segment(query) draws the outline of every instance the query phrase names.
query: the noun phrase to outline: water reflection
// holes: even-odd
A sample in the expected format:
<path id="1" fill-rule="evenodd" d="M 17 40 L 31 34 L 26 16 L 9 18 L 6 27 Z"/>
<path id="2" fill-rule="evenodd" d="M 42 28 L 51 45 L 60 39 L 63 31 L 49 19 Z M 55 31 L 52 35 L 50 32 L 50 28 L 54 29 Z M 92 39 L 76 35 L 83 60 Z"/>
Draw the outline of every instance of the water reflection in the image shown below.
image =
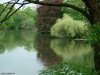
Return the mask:
<path id="1" fill-rule="evenodd" d="M 0 31 L 0 74 L 1 75 L 1 73 L 6 73 L 4 74 L 11 73 L 15 73 L 15 75 L 38 75 L 38 71 L 42 69 L 43 67 L 44 69 L 44 66 L 42 62 L 43 61 L 40 61 L 37 57 L 37 51 L 36 51 L 34 46 L 36 45 L 34 44 L 35 40 L 36 32 L 32 31 Z"/>
<path id="2" fill-rule="evenodd" d="M 7 71 L 12 72 L 10 71 L 16 72 L 16 75 L 38 75 L 38 73 L 37 72 L 43 68 L 53 65 L 63 62 L 66 62 L 72 65 L 72 66 L 76 66 L 76 65 L 82 69 L 82 67 L 87 67 L 91 70 L 95 68 L 98 71 L 100 71 L 100 59 L 99 61 L 100 55 L 100 47 L 94 47 L 95 50 L 93 51 L 92 47 L 88 44 L 83 41 L 69 41 L 65 39 L 51 39 L 49 35 L 43 34 L 37 34 L 36 32 L 32 31 L 0 31 L 0 73 L 1 71 L 3 72 Z M 24 71 L 24 72 L 21 71 L 25 70 Z"/>
<path id="3" fill-rule="evenodd" d="M 34 49 L 34 42 L 33 44 L 35 36 L 36 33 L 31 31 L 0 31 L 0 53 L 4 53 L 6 49 L 7 50 L 10 51 L 15 49 L 13 48 L 24 46 L 26 50 L 30 50 L 28 51 L 32 50 L 33 47 Z"/>
<path id="4" fill-rule="evenodd" d="M 38 58 L 42 60 L 45 64 L 45 66 L 48 66 L 54 64 L 52 65 L 57 64 L 61 61 L 61 58 L 51 49 L 50 44 L 51 40 L 49 35 L 44 34 L 43 36 L 43 34 L 39 34 L 36 39 L 38 41 L 36 42 L 37 44 L 36 50 L 38 51 Z"/>
<path id="5" fill-rule="evenodd" d="M 78 71 L 76 73 L 80 73 L 84 75 L 92 75 L 93 72 L 91 71 L 93 71 L 95 66 L 94 63 L 94 53 L 92 47 L 89 45 L 91 44 L 89 44 L 84 41 L 75 41 L 73 40 L 69 41 L 65 39 L 52 39 L 51 42 L 51 47 L 58 56 L 61 57 L 63 62 L 67 62 L 68 65 L 66 66 L 68 66 L 72 69 L 67 70 L 66 74 L 69 73 L 74 70 L 75 71 Z M 66 67 L 65 65 L 64 67 Z M 77 75 L 79 74 L 75 74 Z M 72 67 L 74 68 L 71 68 Z M 76 67 L 76 70 L 75 69 Z"/>
<path id="6" fill-rule="evenodd" d="M 92 70 L 94 69 L 94 56 L 92 47 L 90 46 L 91 45 L 83 41 L 73 41 L 75 40 L 69 41 L 65 39 L 50 39 L 50 36 L 46 35 L 43 35 L 39 34 L 39 36 L 37 38 L 37 48 L 36 48 L 38 51 L 38 55 L 39 59 L 43 61 L 46 65 L 46 66 L 54 64 L 58 64 L 62 62 L 67 62 L 67 63 L 72 65 L 73 66 L 77 66 L 84 75 L 84 71 L 85 72 L 86 72 L 85 74 L 92 74 Z"/>
<path id="7" fill-rule="evenodd" d="M 70 63 L 74 65 L 85 66 L 90 67 L 94 67 L 93 56 L 93 51 L 90 45 L 86 43 L 83 41 L 73 41 L 75 40 L 69 41 L 65 39 L 55 39 L 51 41 L 51 47 L 55 52 L 56 54 L 57 52 L 58 56 L 62 57 L 63 61 L 66 62 Z"/>

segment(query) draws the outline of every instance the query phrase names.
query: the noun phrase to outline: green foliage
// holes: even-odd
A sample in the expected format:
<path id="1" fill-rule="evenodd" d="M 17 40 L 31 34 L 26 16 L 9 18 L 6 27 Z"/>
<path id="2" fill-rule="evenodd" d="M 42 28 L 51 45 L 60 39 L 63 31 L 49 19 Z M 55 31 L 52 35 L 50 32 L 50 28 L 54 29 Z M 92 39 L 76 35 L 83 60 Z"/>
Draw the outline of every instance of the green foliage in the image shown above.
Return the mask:
<path id="1" fill-rule="evenodd" d="M 31 29 L 35 28 L 35 26 L 37 15 L 37 13 L 34 9 L 33 11 L 31 7 L 27 7 L 27 8 L 20 10 L 14 14 L 11 18 L 4 22 L 0 27 L 0 29 Z M 6 9 L 5 12 L 2 12 L 4 13 L 0 16 L 0 20 L 2 20 L 5 16 L 9 10 L 10 9 Z M 2 11 L 5 6 L 5 5 L 2 4 L 2 6 L 0 5 L 2 8 L 0 8 L 1 11 L 0 12 Z M 16 9 L 14 8 L 12 11 L 13 11 Z M 24 26 L 24 24 L 25 24 L 25 25 Z"/>
<path id="2" fill-rule="evenodd" d="M 24 13 L 26 13 L 28 17 L 29 16 L 31 18 L 36 19 L 37 18 L 36 14 L 37 16 L 37 12 L 34 10 L 33 11 L 31 7 L 28 7 L 24 9 Z"/>
<path id="3" fill-rule="evenodd" d="M 29 7 L 28 7 L 24 9 L 19 11 L 13 16 L 14 20 L 14 27 L 12 28 L 19 29 L 19 28 L 22 29 L 31 29 L 35 28 L 36 16 L 37 16 L 36 11 L 33 10 Z"/>
<path id="4" fill-rule="evenodd" d="M 76 20 L 82 20 L 86 21 L 86 19 L 82 14 L 77 11 L 70 8 L 63 7 L 62 10 L 63 12 L 68 14 Z M 64 0 L 64 3 L 66 3 L 74 5 L 83 9 L 84 11 L 85 9 L 85 5 L 82 0 Z"/>
<path id="5" fill-rule="evenodd" d="M 93 50 L 91 46 L 89 46 L 91 45 L 83 41 L 73 41 L 75 40 L 69 41 L 65 39 L 53 39 L 51 42 L 51 47 L 56 54 L 61 58 L 62 58 L 62 61 L 65 62 L 72 64 L 74 66 L 76 66 L 80 68 L 80 70 L 82 66 L 83 67 L 94 68 L 94 63 L 93 54 Z"/>
<path id="6" fill-rule="evenodd" d="M 13 24 L 14 22 L 14 18 L 11 17 L 11 18 L 6 21 L 1 25 L 0 24 L 0 29 L 7 29 L 8 27 L 8 29 L 15 24 Z M 4 19 L 6 15 L 9 10 L 9 7 L 12 5 L 9 5 L 2 14 L 2 15 L 0 15 L 0 21 Z M 0 14 L 1 14 L 1 13 L 5 7 L 5 4 L 0 4 L 0 6 L 3 8 L 0 8 Z M 12 12 L 16 9 L 14 7 L 11 12 Z"/>
<path id="7" fill-rule="evenodd" d="M 65 39 L 52 39 L 50 45 L 51 43 L 51 48 L 57 55 L 58 57 L 59 55 L 59 59 L 60 57 L 62 61 L 61 61 L 62 63 L 50 66 L 49 67 L 42 70 L 41 70 L 39 75 L 97 75 L 96 72 L 97 71 L 93 71 L 94 67 L 93 51 L 90 45 L 83 41 L 72 41 L 74 40 L 70 41 Z"/>
<path id="8" fill-rule="evenodd" d="M 0 53 L 4 53 L 6 50 L 10 51 L 15 49 L 13 48 L 19 47 L 23 47 L 27 50 L 29 51 L 33 51 L 34 49 L 33 50 L 35 43 L 34 45 L 36 34 L 36 32 L 32 31 L 24 30 L 26 31 L 22 30 L 24 31 L 8 31 L 4 30 L 6 31 L 0 31 Z M 26 35 L 27 35 L 27 36 L 26 37 Z"/>
<path id="9" fill-rule="evenodd" d="M 80 67 L 83 69 L 79 69 L 79 67 L 75 66 L 74 66 L 71 64 L 66 63 L 62 63 L 51 67 L 47 69 L 45 69 L 39 72 L 41 73 L 38 75 L 98 75 L 96 71 L 91 69 L 92 68 Z"/>
<path id="10" fill-rule="evenodd" d="M 74 4 L 72 5 L 80 6 L 81 9 L 84 5 L 85 5 L 82 0 L 64 0 L 64 4 L 65 2 L 67 3 Z"/>
<path id="11" fill-rule="evenodd" d="M 0 15 L 2 10 L 3 10 L 4 6 L 3 4 L 0 4 Z"/>
<path id="12" fill-rule="evenodd" d="M 75 20 L 68 15 L 66 14 L 65 13 L 62 19 L 58 19 L 57 21 L 51 29 L 51 36 L 58 37 L 68 37 L 71 38 L 69 37 L 74 38 L 82 38 L 86 33 L 88 29 L 85 23 L 81 21 Z"/>
<path id="13" fill-rule="evenodd" d="M 77 65 L 80 67 L 84 67 L 85 66 L 90 67 L 94 67 L 94 66 L 93 51 L 90 45 L 90 44 L 87 43 L 83 41 L 73 41 L 75 40 L 69 41 L 65 39 L 53 39 L 51 42 L 51 47 L 56 54 L 63 59 L 62 60 L 62 61 L 73 64 L 74 66 Z"/>
<path id="14" fill-rule="evenodd" d="M 35 22 L 35 21 L 31 19 L 27 19 L 23 21 L 22 20 L 21 28 L 24 29 L 31 29 L 35 28 L 35 24 L 34 26 Z"/>
<path id="15" fill-rule="evenodd" d="M 96 23 L 98 24 L 91 25 L 89 28 L 90 32 L 89 39 L 88 37 L 89 41 L 90 42 L 93 44 L 100 44 L 100 23 Z"/>
<path id="16" fill-rule="evenodd" d="M 70 16 L 76 20 L 79 20 L 86 21 L 86 19 L 82 14 L 77 11 L 70 8 L 66 9 L 68 8 L 63 8 L 63 11 L 66 15 L 66 13 L 70 15 Z"/>

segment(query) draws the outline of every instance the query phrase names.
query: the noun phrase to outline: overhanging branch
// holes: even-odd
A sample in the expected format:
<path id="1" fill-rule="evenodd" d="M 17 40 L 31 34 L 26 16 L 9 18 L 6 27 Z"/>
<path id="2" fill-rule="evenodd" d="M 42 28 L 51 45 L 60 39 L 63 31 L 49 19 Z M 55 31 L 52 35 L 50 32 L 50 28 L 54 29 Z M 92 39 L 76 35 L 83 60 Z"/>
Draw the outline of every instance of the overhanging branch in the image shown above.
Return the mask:
<path id="1" fill-rule="evenodd" d="M 74 5 L 65 3 L 47 3 L 39 1 L 29 1 L 29 3 L 23 3 L 25 2 L 21 3 L 18 3 L 19 0 L 17 0 L 15 3 L 9 2 L 9 4 L 13 4 L 5 17 L 1 22 L 0 20 L 1 24 L 6 20 L 10 18 L 13 14 L 20 9 L 23 5 L 31 3 L 42 5 L 49 6 L 53 6 L 64 7 L 68 7 L 73 9 L 79 12 L 85 16 L 87 19 L 89 15 L 88 14 L 86 11 Z M 22 6 L 20 7 L 19 8 L 15 10 L 15 12 L 14 12 L 10 15 L 9 15 L 15 5 L 16 4 L 18 4 Z"/>
<path id="2" fill-rule="evenodd" d="M 15 13 L 24 5 L 25 5 L 24 2 L 22 4 L 20 4 L 21 6 L 15 10 L 14 12 L 12 12 L 12 13 L 11 12 L 13 10 L 13 7 L 20 1 L 18 0 L 15 3 L 13 3 L 13 5 L 10 7 L 10 10 L 7 12 L 6 16 L 0 21 L 0 25 L 2 25 L 4 22 L 5 21 L 8 20 Z M 11 3 L 9 1 L 7 5 Z M 5 9 L 8 7 L 5 7 Z M 10 13 L 11 13 L 11 14 Z"/>
<path id="3" fill-rule="evenodd" d="M 84 15 L 84 16 L 88 18 L 88 13 L 82 9 L 74 5 L 65 3 L 56 3 L 58 4 L 54 3 L 49 3 L 41 2 L 33 1 L 29 1 L 29 3 L 32 3 L 42 5 L 50 6 L 54 6 L 67 7 L 71 8 L 79 12 Z"/>
<path id="4" fill-rule="evenodd" d="M 7 20 L 19 10 L 24 4 L 23 4 L 12 13 L 1 21 L 0 20 L 1 23 L 0 24 L 1 26 L 3 22 Z"/>
<path id="5" fill-rule="evenodd" d="M 18 3 L 20 2 L 16 3 L 16 4 L 20 5 L 24 4 L 22 5 L 31 4 L 27 2 L 28 3 Z M 14 4 L 14 2 L 9 2 L 9 4 Z M 6 4 L 8 3 L 3 3 Z"/>
<path id="6" fill-rule="evenodd" d="M 8 6 L 9 4 L 8 2 L 5 7 L 6 8 L 3 8 L 2 12 L 1 10 L 0 16 L 1 16 Z"/>

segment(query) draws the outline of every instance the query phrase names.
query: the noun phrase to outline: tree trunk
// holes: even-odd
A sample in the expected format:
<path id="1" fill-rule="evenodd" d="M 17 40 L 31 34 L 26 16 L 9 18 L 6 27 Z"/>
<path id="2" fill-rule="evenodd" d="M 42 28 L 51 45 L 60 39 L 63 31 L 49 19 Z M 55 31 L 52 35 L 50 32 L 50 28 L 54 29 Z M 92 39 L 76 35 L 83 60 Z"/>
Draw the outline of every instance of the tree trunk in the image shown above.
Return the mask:
<path id="1" fill-rule="evenodd" d="M 95 69 L 98 73 L 98 75 L 100 75 L 100 45 L 96 44 L 93 45 L 94 49 L 94 57 Z"/>
<path id="2" fill-rule="evenodd" d="M 83 1 L 86 5 L 88 9 L 88 11 L 87 11 L 89 15 L 88 19 L 89 19 L 90 22 L 93 26 L 94 23 L 98 23 L 99 22 L 100 24 L 100 4 L 99 0 L 83 0 Z"/>
<path id="3" fill-rule="evenodd" d="M 99 22 L 100 24 L 100 9 L 89 9 L 89 19 L 91 23 L 91 24 L 98 23 Z"/>

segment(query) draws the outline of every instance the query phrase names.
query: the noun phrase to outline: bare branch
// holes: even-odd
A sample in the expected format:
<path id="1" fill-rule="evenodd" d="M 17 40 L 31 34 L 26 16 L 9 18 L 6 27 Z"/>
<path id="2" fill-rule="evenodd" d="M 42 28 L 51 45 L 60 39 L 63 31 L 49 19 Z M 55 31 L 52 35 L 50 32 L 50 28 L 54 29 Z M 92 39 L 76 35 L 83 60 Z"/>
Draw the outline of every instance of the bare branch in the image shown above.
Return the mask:
<path id="1" fill-rule="evenodd" d="M 31 3 L 26 2 L 28 3 L 15 3 L 19 5 L 25 4 L 23 5 L 29 4 Z M 9 2 L 9 4 L 14 4 L 14 2 Z M 7 4 L 6 2 L 5 4 Z"/>
<path id="2" fill-rule="evenodd" d="M 1 11 L 0 16 L 1 16 L 6 9 L 8 7 L 9 3 L 7 3 L 4 9 Z"/>
<path id="3" fill-rule="evenodd" d="M 9 15 L 15 5 L 19 0 L 17 0 L 10 8 L 10 9 L 6 15 L 4 19 Z"/>
<path id="4" fill-rule="evenodd" d="M 8 20 L 11 16 L 15 14 L 24 4 L 23 4 L 12 13 L 4 19 L 1 21 L 0 25 L 2 25 L 4 21 Z"/>
<path id="5" fill-rule="evenodd" d="M 18 11 L 23 5 L 30 4 L 30 3 L 27 2 L 27 3 L 24 0 L 23 3 L 18 3 L 19 2 L 19 0 L 17 0 L 16 2 L 8 2 L 4 4 L 8 4 L 6 6 L 5 9 L 3 9 L 2 13 L 1 13 L 1 16 L 2 14 L 6 9 L 9 4 L 14 4 L 10 7 L 10 9 L 4 18 L 3 18 L 3 20 L 0 21 L 0 25 L 3 24 L 4 21 L 8 20 L 10 17 Z M 13 10 L 13 8 L 17 4 L 22 5 L 13 12 L 11 13 L 12 10 Z M 11 14 L 10 13 L 11 13 Z"/>
<path id="6" fill-rule="evenodd" d="M 5 21 L 7 20 L 10 15 L 9 15 L 13 9 L 14 6 L 16 6 L 14 5 L 20 1 L 18 0 L 10 7 L 10 9 L 6 15 L 3 20 L 0 21 L 1 22 L 0 25 Z M 16 8 L 15 12 L 17 10 Z M 19 8 L 18 9 L 19 11 Z"/>

